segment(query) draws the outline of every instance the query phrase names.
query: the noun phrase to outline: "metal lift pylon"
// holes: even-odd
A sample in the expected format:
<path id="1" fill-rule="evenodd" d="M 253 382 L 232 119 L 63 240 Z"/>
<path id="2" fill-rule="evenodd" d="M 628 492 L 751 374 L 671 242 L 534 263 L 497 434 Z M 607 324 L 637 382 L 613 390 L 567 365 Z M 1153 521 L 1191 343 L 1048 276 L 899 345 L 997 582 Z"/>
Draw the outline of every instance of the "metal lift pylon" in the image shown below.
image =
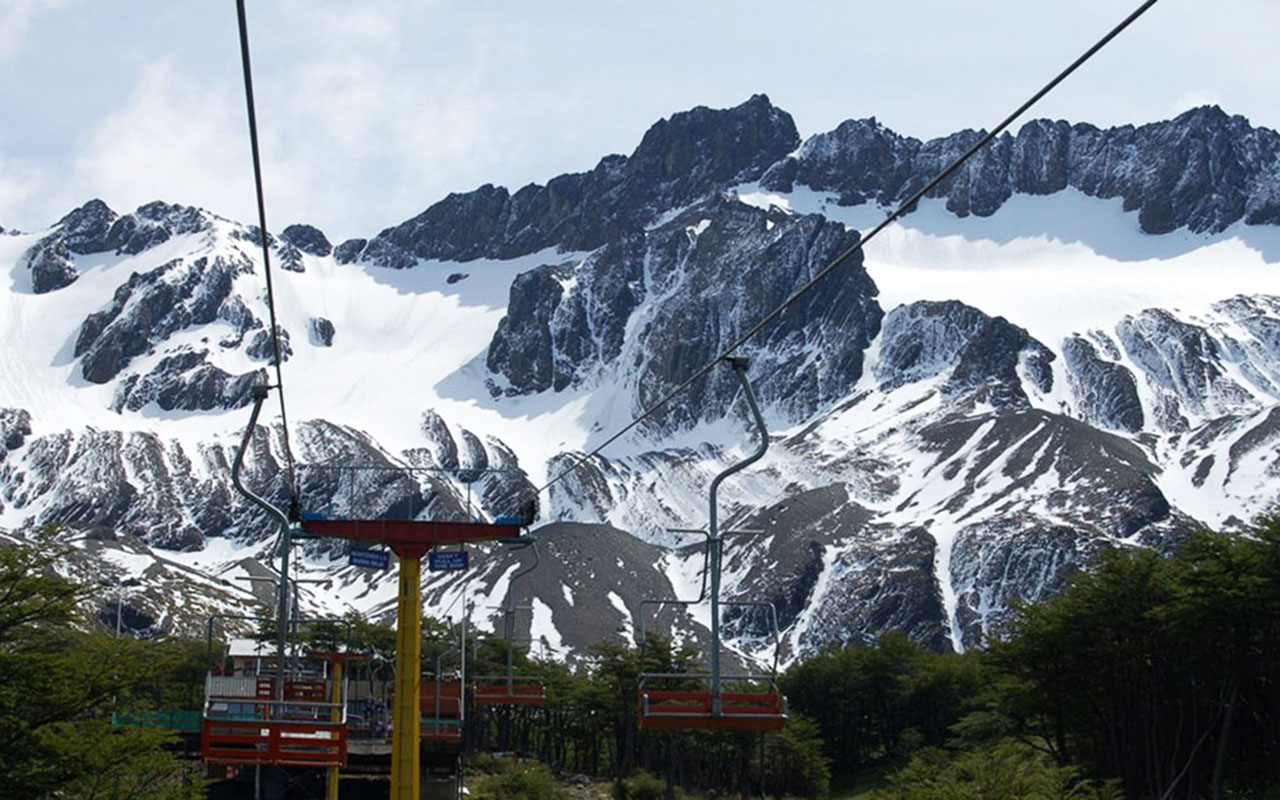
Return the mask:
<path id="1" fill-rule="evenodd" d="M 427 552 L 438 545 L 519 538 L 522 524 L 532 523 L 531 512 L 525 519 L 501 523 L 449 522 L 425 520 L 347 519 L 328 519 L 321 515 L 301 513 L 301 529 L 310 536 L 341 538 L 383 544 L 391 548 L 400 560 L 398 581 L 396 674 L 392 714 L 391 800 L 419 800 L 421 787 L 420 727 L 421 723 L 420 682 L 422 600 L 421 595 L 421 558 Z"/>

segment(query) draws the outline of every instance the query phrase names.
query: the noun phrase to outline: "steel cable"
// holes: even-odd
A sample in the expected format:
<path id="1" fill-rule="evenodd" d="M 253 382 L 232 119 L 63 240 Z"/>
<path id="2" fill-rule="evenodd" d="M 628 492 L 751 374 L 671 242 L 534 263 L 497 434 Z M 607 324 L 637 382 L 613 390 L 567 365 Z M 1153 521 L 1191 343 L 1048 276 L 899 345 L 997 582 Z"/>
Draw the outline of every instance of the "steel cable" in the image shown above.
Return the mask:
<path id="1" fill-rule="evenodd" d="M 258 215 L 259 240 L 261 245 L 266 287 L 274 368 L 276 373 L 276 388 L 278 392 L 286 466 L 286 482 L 294 498 L 297 494 L 295 464 L 290 444 L 283 380 L 281 350 L 274 298 L 270 260 L 269 236 L 266 221 L 263 182 L 250 60 L 250 49 L 244 0 L 237 0 L 237 10 L 242 66 Z"/>

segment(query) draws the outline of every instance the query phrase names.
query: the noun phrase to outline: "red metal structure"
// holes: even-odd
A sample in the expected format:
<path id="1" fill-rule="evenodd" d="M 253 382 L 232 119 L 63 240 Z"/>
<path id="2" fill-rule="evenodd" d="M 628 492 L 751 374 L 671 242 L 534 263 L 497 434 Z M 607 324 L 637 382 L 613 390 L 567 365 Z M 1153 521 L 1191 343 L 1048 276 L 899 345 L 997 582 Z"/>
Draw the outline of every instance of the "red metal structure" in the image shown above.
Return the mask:
<path id="1" fill-rule="evenodd" d="M 478 706 L 518 705 L 525 706 L 546 706 L 546 689 L 542 680 L 534 677 L 522 676 L 512 676 L 511 678 L 499 677 L 479 678 L 473 686 L 472 693 L 473 702 Z"/>
<path id="2" fill-rule="evenodd" d="M 647 674 L 638 688 L 638 719 L 642 728 L 653 729 L 725 730 L 732 731 L 765 731 L 782 729 L 787 721 L 786 702 L 771 679 L 764 679 L 768 687 L 755 691 L 722 691 L 719 696 L 721 706 L 716 714 L 713 693 L 709 684 L 710 676 L 692 676 L 688 674 Z M 687 685 L 691 681 L 708 682 L 707 688 L 655 689 L 652 685 L 663 680 Z M 763 679 L 746 677 L 745 682 L 757 682 Z M 726 681 L 734 681 L 733 676 L 721 676 Z"/>
<path id="3" fill-rule="evenodd" d="M 276 700 L 275 679 L 270 677 L 210 675 L 206 679 L 205 703 L 201 724 L 201 749 L 204 762 L 214 764 L 327 767 L 345 765 L 347 736 L 345 710 L 341 702 L 328 701 L 329 684 L 323 679 L 284 680 L 284 700 Z"/>
<path id="4" fill-rule="evenodd" d="M 420 705 L 422 718 L 420 738 L 425 742 L 450 743 L 460 743 L 462 738 L 463 713 L 462 692 L 462 681 L 437 681 L 433 679 L 422 681 L 421 686 L 422 695 Z"/>

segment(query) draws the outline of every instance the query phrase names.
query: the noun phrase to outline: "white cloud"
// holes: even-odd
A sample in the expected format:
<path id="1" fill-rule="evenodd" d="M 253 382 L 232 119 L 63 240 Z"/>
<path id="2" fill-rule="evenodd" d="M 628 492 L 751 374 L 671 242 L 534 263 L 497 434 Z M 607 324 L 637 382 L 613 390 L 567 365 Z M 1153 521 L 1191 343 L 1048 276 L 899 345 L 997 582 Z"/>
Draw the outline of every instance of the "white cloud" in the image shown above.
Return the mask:
<path id="1" fill-rule="evenodd" d="M 35 17 L 60 8 L 66 4 L 66 0 L 3 0 L 0 4 L 0 61 L 8 60 L 17 55 L 26 41 L 29 26 Z"/>
<path id="2" fill-rule="evenodd" d="M 83 199 L 97 195 L 122 212 L 155 199 L 198 205 L 245 221 L 254 217 L 253 192 L 244 112 L 227 90 L 209 88 L 182 77 L 171 59 L 144 66 L 136 88 L 122 106 L 100 120 L 90 132 L 77 158 L 69 182 Z"/>
<path id="3" fill-rule="evenodd" d="M 9 228 L 29 226 L 32 219 L 42 219 L 35 224 L 44 224 L 53 220 L 44 220 L 31 213 L 30 208 L 32 204 L 40 201 L 47 182 L 43 173 L 33 165 L 12 160 L 0 159 L 0 224 Z"/>

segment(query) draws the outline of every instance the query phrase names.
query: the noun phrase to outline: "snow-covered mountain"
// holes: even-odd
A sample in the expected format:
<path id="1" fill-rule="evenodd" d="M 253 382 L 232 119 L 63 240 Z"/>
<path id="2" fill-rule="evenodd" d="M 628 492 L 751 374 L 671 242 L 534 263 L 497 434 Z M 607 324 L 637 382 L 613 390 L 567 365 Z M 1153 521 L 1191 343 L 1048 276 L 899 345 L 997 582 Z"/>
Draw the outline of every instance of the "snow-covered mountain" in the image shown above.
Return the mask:
<path id="1" fill-rule="evenodd" d="M 1280 134 L 1204 107 L 1169 121 L 1111 129 L 1037 119 L 1006 135 L 742 348 L 771 430 L 769 455 L 721 488 L 724 524 L 763 532 L 732 538 L 726 552 L 726 597 L 775 603 L 785 658 L 896 627 L 937 648 L 974 646 L 1005 617 L 1011 598 L 1044 598 L 1104 545 L 1170 547 L 1198 523 L 1234 530 L 1280 498 Z M 713 370 L 644 424 L 577 469 L 566 469 L 723 350 L 982 134 L 970 130 L 925 143 L 858 119 L 802 142 L 790 117 L 760 95 L 731 110 L 692 109 L 655 124 L 630 156 L 608 155 L 593 170 L 510 191 L 493 185 L 445 198 L 404 224 L 334 246 L 314 227 L 293 224 L 270 238 L 292 452 L 301 506 L 335 514 L 494 517 L 544 485 L 540 568 L 509 587 L 521 555 L 480 547 L 469 573 L 429 575 L 427 607 L 454 616 L 468 602 L 491 630 L 509 588 L 524 606 L 518 626 L 550 653 L 574 659 L 592 642 L 653 626 L 704 643 L 708 609 L 642 606 L 643 598 L 699 595 L 702 548 L 667 529 L 705 526 L 710 479 L 756 442 L 730 371 Z M 123 593 L 138 628 L 192 627 L 194 609 L 248 607 L 271 546 L 271 524 L 230 487 L 229 468 L 248 417 L 250 390 L 272 358 L 258 230 L 196 208 L 154 202 L 123 216 L 93 200 L 42 232 L 0 234 L 0 262 L 11 275 L 0 318 L 0 526 L 16 536 L 45 522 L 70 522 L 80 572 L 144 587 Z M 313 611 L 386 613 L 395 599 L 394 577 L 346 565 L 344 543 L 307 542 L 302 602 Z M 253 436 L 245 481 L 283 508 L 289 504 L 285 431 L 277 417 Z M 726 629 L 745 658 L 770 657 L 767 616 L 754 606 L 731 606 Z M 117 589 L 104 589 L 103 608 L 115 608 Z"/>

